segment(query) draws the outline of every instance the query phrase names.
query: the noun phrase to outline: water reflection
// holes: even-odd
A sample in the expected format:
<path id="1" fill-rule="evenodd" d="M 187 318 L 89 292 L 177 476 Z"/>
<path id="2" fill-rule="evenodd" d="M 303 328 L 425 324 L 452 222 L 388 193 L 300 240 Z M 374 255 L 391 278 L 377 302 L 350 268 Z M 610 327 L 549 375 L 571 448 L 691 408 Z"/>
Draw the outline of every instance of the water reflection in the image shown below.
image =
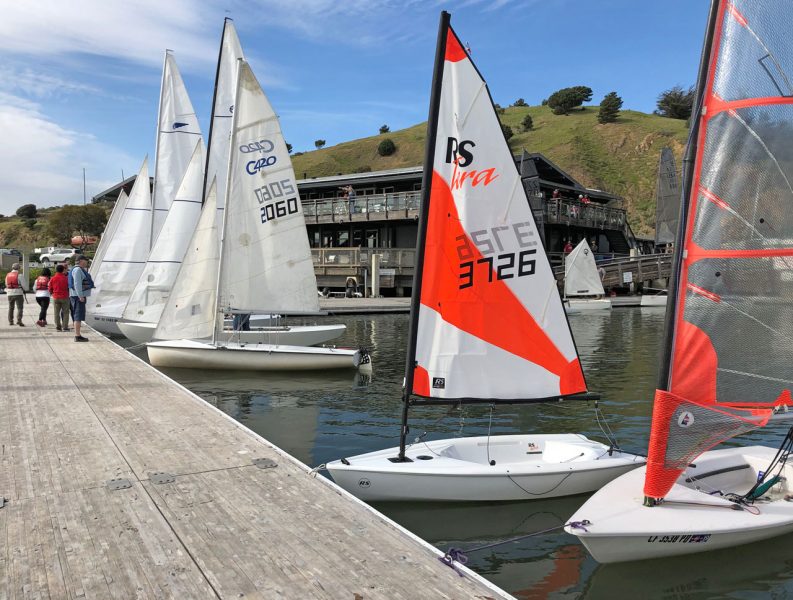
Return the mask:
<path id="1" fill-rule="evenodd" d="M 397 445 L 408 325 L 407 315 L 333 318 L 349 327 L 339 345 L 366 346 L 373 352 L 374 373 L 371 382 L 346 372 L 276 374 L 230 373 L 172 369 L 164 372 L 250 428 L 311 466 L 341 457 Z M 525 540 L 470 554 L 470 566 L 520 599 L 569 596 L 593 598 L 627 597 L 632 592 L 650 598 L 698 599 L 725 596 L 744 597 L 773 591 L 781 596 L 792 591 L 793 541 L 782 539 L 741 549 L 649 564 L 598 566 L 572 536 L 555 530 Z M 590 391 L 602 394 L 600 405 L 623 448 L 646 450 L 652 399 L 656 382 L 664 316 L 664 310 L 617 309 L 599 314 L 569 316 Z M 450 546 L 468 548 L 562 525 L 587 498 L 579 497 L 481 505 L 385 503 L 376 508 L 444 550 Z M 428 407 L 411 410 L 411 440 L 426 432 L 426 439 L 466 435 L 485 435 L 492 420 L 492 433 L 549 432 L 579 432 L 599 440 L 604 438 L 594 417 L 594 407 L 586 402 L 543 405 L 486 407 Z M 739 443 L 777 444 L 783 433 L 769 428 L 745 436 Z"/>

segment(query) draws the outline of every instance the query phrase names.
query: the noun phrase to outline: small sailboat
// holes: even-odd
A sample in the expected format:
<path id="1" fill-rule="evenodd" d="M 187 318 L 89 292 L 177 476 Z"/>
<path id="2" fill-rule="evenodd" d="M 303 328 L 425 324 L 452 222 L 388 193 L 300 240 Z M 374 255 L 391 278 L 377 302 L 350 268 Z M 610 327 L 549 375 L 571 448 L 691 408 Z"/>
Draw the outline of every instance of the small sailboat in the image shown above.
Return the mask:
<path id="1" fill-rule="evenodd" d="M 126 206 L 128 199 L 127 193 L 122 189 L 120 192 L 103 232 L 91 263 L 90 270 L 94 279 L 96 278 L 96 274 L 100 268 L 107 248 L 114 235 Z"/>
<path id="2" fill-rule="evenodd" d="M 325 466 L 336 483 L 363 500 L 486 501 L 549 498 L 592 491 L 619 475 L 640 465 L 644 460 L 577 434 L 497 435 L 407 443 L 409 406 L 413 405 L 547 402 L 588 397 L 586 384 L 549 261 L 545 253 L 520 176 L 501 130 L 487 86 L 450 26 L 448 12 L 441 15 L 429 120 L 408 348 L 400 446 L 331 462 Z"/>
<path id="3" fill-rule="evenodd" d="M 793 21 L 790 11 L 774 0 L 713 0 L 698 79 L 698 95 L 684 165 L 684 190 L 680 232 L 676 246 L 659 384 L 655 396 L 647 466 L 616 479 L 591 497 L 571 519 L 586 522 L 585 529 L 568 529 L 578 536 L 596 560 L 606 563 L 659 558 L 727 548 L 793 532 L 793 427 L 778 448 L 755 446 L 710 450 L 721 442 L 776 421 L 790 420 L 793 350 L 790 343 L 793 318 L 793 216 L 788 206 L 793 198 L 793 165 L 789 133 L 793 125 L 793 86 L 787 75 L 793 62 L 793 44 L 789 35 Z"/>
<path id="4" fill-rule="evenodd" d="M 151 234 L 151 218 L 152 210 L 148 164 L 148 158 L 145 158 L 130 193 L 116 222 L 106 228 L 107 243 L 100 260 L 92 266 L 91 271 L 95 286 L 93 293 L 87 297 L 86 321 L 89 326 L 104 333 L 120 335 L 117 323 L 129 296 L 145 265 L 149 250 L 149 238 Z"/>
<path id="5" fill-rule="evenodd" d="M 196 233 L 200 242 L 191 244 L 154 336 L 164 340 L 146 344 L 151 365 L 162 367 L 253 370 L 294 370 L 340 368 L 355 368 L 369 360 L 360 350 L 295 346 L 262 342 L 248 344 L 245 339 L 223 337 L 224 314 L 279 313 L 315 314 L 319 312 L 314 271 L 301 205 L 290 159 L 277 117 L 247 62 L 239 58 L 227 188 L 219 250 L 216 255 L 217 225 L 208 212 L 208 205 L 216 213 L 216 190 L 207 198 Z M 191 272 L 192 282 L 182 275 Z"/>
<path id="6" fill-rule="evenodd" d="M 610 299 L 606 297 L 593 253 L 585 237 L 579 243 L 570 254 L 565 256 L 564 302 L 568 313 L 595 310 L 610 310 L 612 306 Z"/>
<path id="7" fill-rule="evenodd" d="M 107 254 L 114 256 L 112 264 L 105 258 L 103 268 L 97 271 L 110 286 L 97 284 L 97 289 L 90 298 L 87 313 L 87 323 L 102 333 L 119 336 L 123 335 L 118 324 L 147 263 L 147 259 L 157 240 L 180 184 L 186 172 L 197 143 L 201 138 L 201 132 L 196 115 L 171 50 L 167 50 L 164 59 L 157 127 L 155 176 L 153 192 L 149 194 L 148 170 L 144 181 L 137 177 L 135 185 L 146 186 L 145 194 L 151 198 L 145 210 L 148 214 L 148 231 L 137 230 L 133 247 L 116 247 L 116 236 L 109 240 Z M 119 225 L 119 230 L 130 230 L 139 226 L 140 215 L 131 218 L 131 208 L 123 212 L 122 220 L 131 219 L 134 223 L 129 227 L 123 224 Z M 135 211 L 144 210 L 136 205 Z M 137 192 L 143 194 L 142 188 Z"/>

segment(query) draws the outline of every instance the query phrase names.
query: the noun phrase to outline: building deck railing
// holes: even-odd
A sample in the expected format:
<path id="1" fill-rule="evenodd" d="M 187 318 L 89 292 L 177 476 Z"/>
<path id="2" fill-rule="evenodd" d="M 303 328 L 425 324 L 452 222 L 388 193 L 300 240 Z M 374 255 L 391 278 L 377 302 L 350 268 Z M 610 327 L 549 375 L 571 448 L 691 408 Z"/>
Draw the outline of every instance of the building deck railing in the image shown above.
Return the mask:
<path id="1" fill-rule="evenodd" d="M 415 249 L 383 248 L 375 248 L 361 247 L 359 248 L 312 248 L 312 257 L 315 268 L 344 268 L 371 267 L 372 254 L 377 254 L 381 256 L 380 263 L 380 268 L 401 270 L 410 269 L 411 273 L 415 263 Z"/>
<path id="2" fill-rule="evenodd" d="M 301 199 L 306 221 L 310 223 L 322 223 L 358 221 L 404 219 L 416 218 L 418 215 L 421 197 L 421 191 L 401 192 L 374 194 L 356 197 L 352 203 L 349 199 L 341 197 L 318 199 Z"/>
<path id="3" fill-rule="evenodd" d="M 544 202 L 544 215 L 548 223 L 559 224 L 576 225 L 601 229 L 611 229 L 622 230 L 626 222 L 626 211 L 622 209 L 611 208 L 595 203 L 585 203 L 562 199 L 551 198 Z"/>

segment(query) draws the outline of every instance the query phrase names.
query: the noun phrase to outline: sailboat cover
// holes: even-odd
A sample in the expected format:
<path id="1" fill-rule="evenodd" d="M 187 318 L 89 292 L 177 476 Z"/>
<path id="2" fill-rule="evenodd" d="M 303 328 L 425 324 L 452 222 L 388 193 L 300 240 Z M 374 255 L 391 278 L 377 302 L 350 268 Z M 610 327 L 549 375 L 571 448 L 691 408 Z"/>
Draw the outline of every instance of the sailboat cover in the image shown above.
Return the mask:
<path id="1" fill-rule="evenodd" d="M 99 271 L 107 248 L 114 235 L 126 206 L 128 199 L 126 192 L 122 189 L 119 194 L 101 237 L 90 266 L 90 272 L 94 275 Z"/>
<path id="2" fill-rule="evenodd" d="M 656 195 L 655 245 L 674 244 L 677 232 L 680 206 L 680 192 L 674 156 L 669 146 L 662 149 L 659 165 Z"/>
<path id="3" fill-rule="evenodd" d="M 177 276 L 180 265 L 201 213 L 204 160 L 203 141 L 199 137 L 195 142 L 194 152 L 164 223 L 163 227 L 147 259 L 146 264 L 131 294 L 123 313 L 123 317 L 128 320 L 154 323 L 158 322 L 168 296 Z M 192 277 L 193 273 L 185 275 Z"/>
<path id="4" fill-rule="evenodd" d="M 89 311 L 112 317 L 120 317 L 131 293 L 146 263 L 146 259 L 149 252 L 149 239 L 152 213 L 148 157 L 143 163 L 130 193 L 123 211 L 107 244 L 100 266 L 92 273 L 96 289 L 87 299 Z"/>
<path id="5" fill-rule="evenodd" d="M 571 253 L 565 256 L 565 295 L 570 297 L 581 296 L 603 296 L 605 293 L 597 267 L 593 251 L 584 237 Z"/>
<path id="6" fill-rule="evenodd" d="M 173 55 L 167 50 L 164 63 L 160 101 L 156 150 L 155 181 L 153 193 L 153 206 L 151 244 L 154 244 L 163 225 L 169 209 L 188 166 L 196 144 L 196 140 L 201 138 L 201 132 L 196 114 L 188 95 Z"/>
<path id="7" fill-rule="evenodd" d="M 227 191 L 221 246 L 221 264 L 218 291 L 219 308 L 227 312 L 249 313 L 259 311 L 303 313 L 315 313 L 319 311 L 316 280 L 303 212 L 291 162 L 277 116 L 247 62 L 240 59 L 231 144 Z"/>
<path id="8" fill-rule="evenodd" d="M 551 268 L 544 251 L 522 182 L 502 131 L 486 84 L 452 29 L 447 28 L 435 151 L 430 157 L 432 173 L 427 219 L 417 328 L 416 351 L 412 392 L 417 396 L 452 399 L 457 398 L 519 400 L 542 399 L 586 391 L 584 378 Z"/>
<path id="9" fill-rule="evenodd" d="M 702 101 L 697 144 L 677 288 L 668 384 L 656 393 L 644 495 L 653 498 L 663 498 L 683 469 L 698 455 L 722 441 L 766 423 L 774 406 L 791 404 L 793 352 L 793 200 L 793 88 L 789 77 L 793 70 L 793 14 L 775 0 L 722 1 L 718 7 L 705 84 L 700 93 Z"/>

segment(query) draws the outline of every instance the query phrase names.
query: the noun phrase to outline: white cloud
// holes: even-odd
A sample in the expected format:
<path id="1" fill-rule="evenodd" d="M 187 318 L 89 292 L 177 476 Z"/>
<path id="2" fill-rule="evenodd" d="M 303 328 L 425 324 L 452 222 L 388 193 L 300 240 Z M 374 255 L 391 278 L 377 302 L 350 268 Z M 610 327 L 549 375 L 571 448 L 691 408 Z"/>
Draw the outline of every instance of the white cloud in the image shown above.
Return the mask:
<path id="1" fill-rule="evenodd" d="M 79 203 L 83 198 L 82 167 L 88 167 L 88 197 L 115 183 L 116 179 L 108 179 L 106 174 L 117 172 L 120 179 L 120 164 L 134 164 L 133 160 L 121 151 L 98 142 L 93 136 L 61 127 L 41 112 L 41 107 L 23 98 L 0 92 L 0 128 L 4 140 L 14 140 L 0 145 L 0 179 L 3 183 L 0 195 L 0 213 L 11 214 L 22 204 L 29 203 L 45 206 L 68 203 Z"/>

